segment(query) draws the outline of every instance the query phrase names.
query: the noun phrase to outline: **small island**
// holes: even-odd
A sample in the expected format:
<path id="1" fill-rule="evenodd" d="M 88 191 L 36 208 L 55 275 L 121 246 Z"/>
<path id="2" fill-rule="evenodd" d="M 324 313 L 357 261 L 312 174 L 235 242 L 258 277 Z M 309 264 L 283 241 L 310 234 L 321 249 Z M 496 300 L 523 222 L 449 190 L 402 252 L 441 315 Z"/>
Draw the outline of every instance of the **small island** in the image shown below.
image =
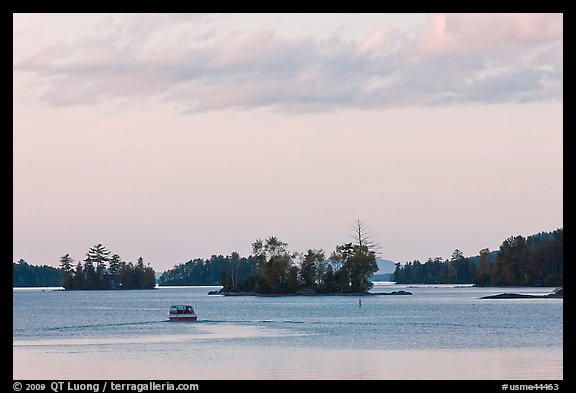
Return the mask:
<path id="1" fill-rule="evenodd" d="M 211 285 L 221 285 L 223 289 L 209 293 L 228 296 L 297 296 L 330 295 L 362 296 L 369 295 L 373 285 L 371 278 L 378 270 L 376 258 L 376 246 L 370 242 L 362 223 L 357 221 L 355 228 L 355 241 L 338 245 L 328 258 L 322 249 L 309 249 L 304 253 L 289 251 L 288 244 L 273 236 L 263 239 L 258 239 L 252 243 L 252 254 L 247 258 L 240 258 L 237 252 L 228 257 L 214 256 L 209 260 L 192 260 L 163 273 L 159 281 L 159 286 L 168 285 L 199 285 L 186 278 L 193 276 L 203 276 L 210 277 Z M 220 271 L 218 280 L 213 274 Z"/>
<path id="2" fill-rule="evenodd" d="M 139 257 L 136 263 L 124 261 L 117 253 L 110 256 L 111 252 L 99 243 L 89 249 L 85 259 L 77 262 L 68 254 L 63 255 L 60 259 L 58 268 L 47 266 L 36 266 L 28 264 L 25 259 L 20 259 L 17 263 L 13 263 L 13 287 L 63 287 L 65 291 L 76 290 L 114 290 L 137 289 L 154 289 L 156 285 L 156 273 L 149 263 L 145 265 L 143 258 Z"/>
<path id="3" fill-rule="evenodd" d="M 368 295 L 373 285 L 369 278 L 378 270 L 375 251 L 366 238 L 362 224 L 358 221 L 356 242 L 347 243 L 337 246 L 327 260 L 323 250 L 310 249 L 304 254 L 289 252 L 287 243 L 280 241 L 277 237 L 271 236 L 264 240 L 257 239 L 252 245 L 253 256 L 255 264 L 255 269 L 254 273 L 241 278 L 237 270 L 233 269 L 222 276 L 222 293 L 229 295 L 233 294 L 244 295 L 250 293 L 275 296 L 294 295 L 306 296 L 315 295 Z"/>
<path id="4" fill-rule="evenodd" d="M 516 299 L 535 298 L 539 299 L 558 298 L 563 298 L 563 288 L 558 288 L 553 291 L 555 292 L 545 295 L 533 295 L 527 294 L 509 293 L 505 293 L 494 295 L 484 296 L 479 299 Z"/>
<path id="5" fill-rule="evenodd" d="M 65 290 L 99 290 L 132 289 L 152 289 L 156 286 L 155 270 L 149 265 L 144 265 L 143 257 L 139 257 L 137 263 L 127 262 L 123 261 L 118 254 L 114 254 L 109 258 L 110 252 L 100 243 L 89 249 L 83 264 L 80 260 L 73 269 L 74 260 L 67 254 L 61 257 L 60 262 L 61 270 L 63 273 L 63 286 Z"/>

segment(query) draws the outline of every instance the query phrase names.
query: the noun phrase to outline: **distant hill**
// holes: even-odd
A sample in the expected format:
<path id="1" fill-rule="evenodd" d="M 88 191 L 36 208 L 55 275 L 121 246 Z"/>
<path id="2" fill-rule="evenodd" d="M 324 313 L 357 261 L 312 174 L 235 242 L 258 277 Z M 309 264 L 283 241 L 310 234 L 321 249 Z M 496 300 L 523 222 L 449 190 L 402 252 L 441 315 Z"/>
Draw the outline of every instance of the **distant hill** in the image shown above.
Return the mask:
<path id="1" fill-rule="evenodd" d="M 371 281 L 393 281 L 394 272 L 396 268 L 396 265 L 394 261 L 377 258 L 376 260 L 379 270 L 371 277 Z"/>
<path id="2" fill-rule="evenodd" d="M 378 274 L 393 273 L 395 270 L 396 266 L 394 261 L 384 259 L 380 258 L 377 258 L 376 260 L 379 270 L 375 273 Z"/>

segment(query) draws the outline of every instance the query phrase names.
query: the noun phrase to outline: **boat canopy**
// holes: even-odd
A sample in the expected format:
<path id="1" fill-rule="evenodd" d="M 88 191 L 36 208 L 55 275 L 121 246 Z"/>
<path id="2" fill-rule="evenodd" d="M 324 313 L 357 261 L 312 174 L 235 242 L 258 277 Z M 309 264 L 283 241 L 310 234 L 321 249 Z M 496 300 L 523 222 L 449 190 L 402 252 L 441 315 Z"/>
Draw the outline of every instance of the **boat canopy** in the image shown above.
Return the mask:
<path id="1" fill-rule="evenodd" d="M 192 306 L 188 305 L 173 305 L 170 309 L 170 314 L 193 314 L 194 310 Z"/>

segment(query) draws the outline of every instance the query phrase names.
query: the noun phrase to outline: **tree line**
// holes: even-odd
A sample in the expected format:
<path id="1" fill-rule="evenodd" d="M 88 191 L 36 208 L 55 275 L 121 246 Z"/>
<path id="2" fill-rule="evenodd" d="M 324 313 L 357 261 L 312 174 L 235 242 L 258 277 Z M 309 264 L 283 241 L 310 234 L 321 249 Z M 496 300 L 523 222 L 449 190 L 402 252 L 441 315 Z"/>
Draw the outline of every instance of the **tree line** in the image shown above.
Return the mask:
<path id="1" fill-rule="evenodd" d="M 137 263 L 127 262 L 123 261 L 117 253 L 110 256 L 110 251 L 105 248 L 102 244 L 98 244 L 89 249 L 84 260 L 79 262 L 74 266 L 75 261 L 67 254 L 60 258 L 60 269 L 63 273 L 63 287 L 67 290 L 83 290 L 96 289 L 100 290 L 115 289 L 149 289 L 155 287 L 156 282 L 154 269 L 149 265 L 144 265 L 143 257 L 139 257 Z"/>
<path id="2" fill-rule="evenodd" d="M 57 287 L 62 286 L 63 280 L 63 272 L 59 269 L 49 266 L 44 265 L 40 266 L 29 265 L 24 259 L 20 259 L 17 263 L 13 263 L 13 287 Z"/>
<path id="3" fill-rule="evenodd" d="M 466 283 L 472 283 L 481 286 L 507 286 L 511 285 L 530 286 L 563 286 L 563 228 L 550 232 L 542 232 L 526 237 L 520 235 L 510 237 L 504 240 L 497 251 L 492 252 L 487 248 L 480 250 L 479 255 L 474 257 L 465 257 L 460 250 L 456 249 L 452 254 L 451 258 L 444 260 L 440 257 L 429 258 L 424 264 L 417 260 L 402 265 L 398 264 L 394 273 L 394 280 L 398 283 L 408 284 L 413 283 L 457 284 Z"/>
<path id="4" fill-rule="evenodd" d="M 290 293 L 304 291 L 322 293 L 337 292 L 342 293 L 368 291 L 372 286 L 370 279 L 378 269 L 375 257 L 377 245 L 372 242 L 361 222 L 357 221 L 354 227 L 354 241 L 337 246 L 327 259 L 323 249 L 308 249 L 305 253 L 289 252 L 287 244 L 272 236 L 264 240 L 258 239 L 252 245 L 252 256 L 241 257 L 235 252 L 228 256 L 213 256 L 209 259 L 194 259 L 164 272 L 160 278 L 160 285 L 222 285 L 225 292 Z M 563 228 L 550 232 L 542 232 L 527 237 L 513 236 L 504 240 L 498 250 L 482 249 L 478 256 L 466 257 L 456 248 L 450 259 L 430 258 L 423 263 L 417 260 L 396 266 L 393 279 L 398 283 L 460 284 L 469 283 L 484 286 L 518 285 L 533 286 L 563 286 Z M 61 257 L 59 269 L 47 266 L 32 266 L 22 259 L 17 263 L 13 263 L 13 286 L 63 286 L 68 290 L 91 289 L 137 289 L 154 288 L 156 279 L 154 269 L 140 257 L 136 264 L 123 261 L 118 254 L 111 254 L 101 243 L 89 249 L 84 260 L 77 263 L 67 254 Z"/>
<path id="5" fill-rule="evenodd" d="M 175 266 L 171 269 L 164 271 L 159 279 L 159 286 L 188 285 L 221 285 L 222 282 L 226 283 L 228 287 L 233 287 L 244 290 L 244 287 L 251 277 L 256 275 L 256 260 L 253 256 L 245 257 L 240 257 L 236 251 L 227 256 L 219 255 L 212 255 L 210 259 L 197 258 Z"/>

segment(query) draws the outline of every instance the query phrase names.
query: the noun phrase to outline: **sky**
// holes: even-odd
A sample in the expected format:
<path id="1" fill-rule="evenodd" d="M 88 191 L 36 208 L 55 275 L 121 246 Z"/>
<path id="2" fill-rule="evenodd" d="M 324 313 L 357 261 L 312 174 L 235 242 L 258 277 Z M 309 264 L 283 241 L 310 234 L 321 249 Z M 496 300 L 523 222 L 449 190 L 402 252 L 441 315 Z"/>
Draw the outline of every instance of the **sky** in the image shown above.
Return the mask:
<path id="1" fill-rule="evenodd" d="M 277 235 L 293 252 L 322 248 L 327 254 L 352 239 L 354 223 L 359 219 L 379 246 L 379 257 L 402 263 L 436 257 L 448 258 L 456 248 L 471 257 L 484 248 L 497 249 L 505 238 L 563 227 L 563 14 L 13 14 L 13 261 L 24 259 L 30 264 L 56 266 L 66 253 L 77 261 L 83 260 L 90 247 L 100 243 L 129 263 L 141 257 L 159 273 L 188 260 L 235 252 L 247 257 L 255 240 Z"/>

